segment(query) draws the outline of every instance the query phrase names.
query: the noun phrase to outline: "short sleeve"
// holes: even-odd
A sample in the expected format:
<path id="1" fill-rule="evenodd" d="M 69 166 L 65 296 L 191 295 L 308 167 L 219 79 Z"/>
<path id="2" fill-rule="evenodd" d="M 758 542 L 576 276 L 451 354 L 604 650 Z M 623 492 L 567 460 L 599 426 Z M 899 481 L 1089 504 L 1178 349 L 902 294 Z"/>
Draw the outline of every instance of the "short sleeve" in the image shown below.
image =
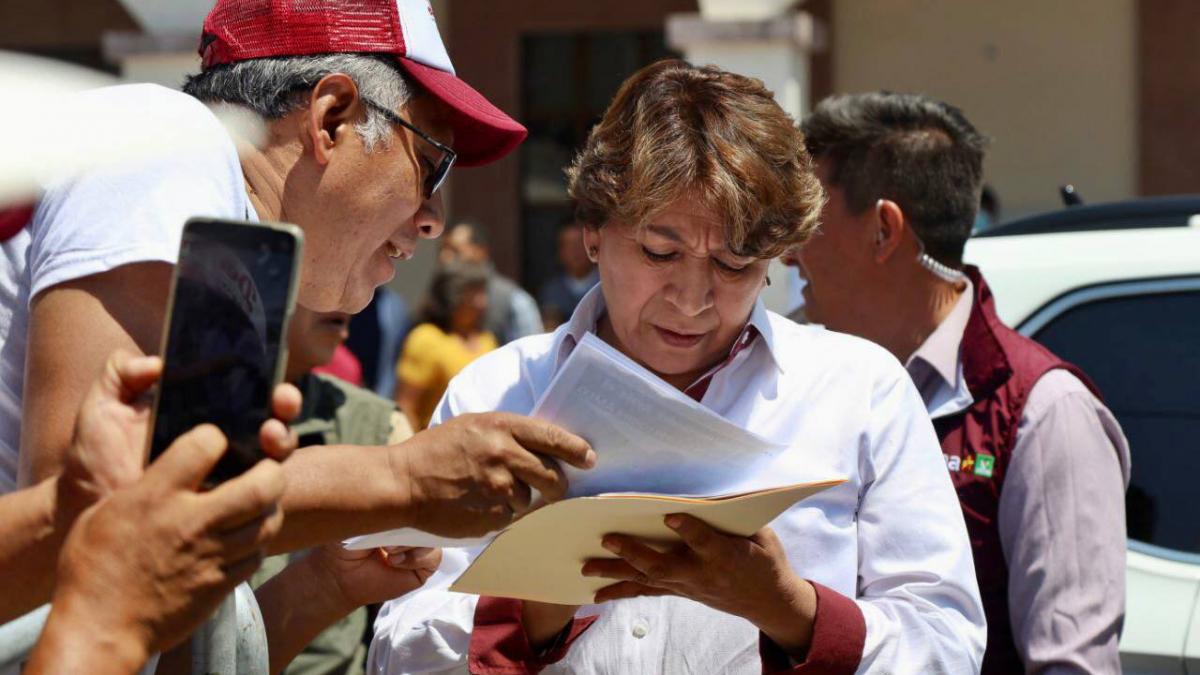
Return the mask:
<path id="1" fill-rule="evenodd" d="M 439 374 L 442 352 L 445 347 L 443 337 L 440 330 L 432 324 L 422 324 L 413 329 L 405 342 L 397 369 L 397 377 L 404 385 L 425 388 L 434 384 Z"/>
<path id="2" fill-rule="evenodd" d="M 184 149 L 115 167 L 97 168 L 77 177 L 46 185 L 31 222 L 32 237 L 29 264 L 31 298 L 52 286 L 138 262 L 175 262 L 184 223 L 191 217 L 202 216 L 235 219 L 253 219 L 236 150 L 232 138 L 208 108 L 188 95 L 155 85 L 129 85 L 100 89 L 82 95 L 101 98 L 105 106 L 118 110 L 129 108 L 131 120 L 160 115 L 179 127 L 181 136 L 190 139 Z"/>

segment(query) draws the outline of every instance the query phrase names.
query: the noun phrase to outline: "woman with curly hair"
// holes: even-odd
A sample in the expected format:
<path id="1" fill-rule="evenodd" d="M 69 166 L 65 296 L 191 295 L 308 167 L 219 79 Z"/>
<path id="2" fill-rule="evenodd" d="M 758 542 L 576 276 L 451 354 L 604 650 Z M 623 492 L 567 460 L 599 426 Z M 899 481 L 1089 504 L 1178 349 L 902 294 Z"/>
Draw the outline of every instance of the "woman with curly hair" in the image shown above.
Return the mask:
<path id="1" fill-rule="evenodd" d="M 666 516 L 682 542 L 668 550 L 620 533 L 607 534 L 601 542 L 611 557 L 581 562 L 581 574 L 609 580 L 586 608 L 453 593 L 432 587 L 386 605 L 376 626 L 371 672 L 574 673 L 978 673 L 984 640 L 984 622 L 965 527 L 934 431 L 911 380 L 895 358 L 873 344 L 815 326 L 801 326 L 766 310 L 759 298 L 770 261 L 814 235 L 823 197 L 800 131 L 759 81 L 713 68 L 666 60 L 645 68 L 626 81 L 568 171 L 570 193 L 585 229 L 584 250 L 598 264 L 600 283 L 583 299 L 568 323 L 552 334 L 519 340 L 474 362 L 455 379 L 433 419 L 435 424 L 466 413 L 500 409 L 528 414 L 576 343 L 590 332 L 715 413 L 789 448 L 752 479 L 765 487 L 845 475 L 848 481 L 799 503 L 750 537 L 727 535 L 688 515 Z M 448 550 L 440 577 L 452 579 L 469 556 Z"/>

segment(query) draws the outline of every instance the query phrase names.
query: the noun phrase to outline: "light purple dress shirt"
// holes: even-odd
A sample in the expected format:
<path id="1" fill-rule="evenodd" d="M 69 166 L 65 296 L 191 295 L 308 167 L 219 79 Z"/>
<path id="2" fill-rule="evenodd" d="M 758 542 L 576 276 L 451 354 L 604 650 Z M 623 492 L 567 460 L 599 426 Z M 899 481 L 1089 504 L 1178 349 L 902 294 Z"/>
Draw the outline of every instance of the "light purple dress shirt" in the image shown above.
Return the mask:
<path id="1" fill-rule="evenodd" d="M 1033 387 L 1019 423 L 1016 440 L 1000 499 L 998 521 L 999 533 L 1009 571 L 1009 607 L 1015 643 L 1029 674 L 1120 673 L 1119 640 L 1124 615 L 1126 543 L 1124 495 L 1130 476 L 1129 446 L 1114 416 L 1073 374 L 1061 369 L 1045 374 Z M 933 419 L 956 414 L 974 403 L 964 378 L 960 347 L 973 302 L 970 282 L 951 312 L 905 364 Z"/>

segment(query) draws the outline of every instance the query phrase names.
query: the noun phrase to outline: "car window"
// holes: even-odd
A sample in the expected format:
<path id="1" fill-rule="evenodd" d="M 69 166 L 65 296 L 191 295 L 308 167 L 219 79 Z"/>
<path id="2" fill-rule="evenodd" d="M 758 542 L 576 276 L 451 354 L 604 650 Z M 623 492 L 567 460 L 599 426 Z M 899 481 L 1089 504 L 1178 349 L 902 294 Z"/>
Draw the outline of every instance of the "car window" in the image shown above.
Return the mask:
<path id="1" fill-rule="evenodd" d="M 1180 291 L 1103 299 L 1072 307 L 1048 323 L 1033 336 L 1063 358 L 1081 367 L 1094 381 L 1121 424 L 1131 446 L 1132 476 L 1126 500 L 1129 538 L 1183 552 L 1200 553 L 1200 518 L 1196 518 L 1200 480 L 1200 291 Z"/>

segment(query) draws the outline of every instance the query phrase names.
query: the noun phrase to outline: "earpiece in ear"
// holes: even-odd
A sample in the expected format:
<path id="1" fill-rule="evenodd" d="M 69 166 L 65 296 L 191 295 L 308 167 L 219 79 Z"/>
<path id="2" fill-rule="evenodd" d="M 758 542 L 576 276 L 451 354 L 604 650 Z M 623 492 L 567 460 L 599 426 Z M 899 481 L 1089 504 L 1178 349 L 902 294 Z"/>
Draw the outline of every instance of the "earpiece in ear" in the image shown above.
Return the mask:
<path id="1" fill-rule="evenodd" d="M 883 233 L 881 229 L 876 229 L 875 244 L 878 246 L 882 244 L 884 239 Z M 876 215 L 878 216 L 881 214 L 885 201 L 884 199 L 878 199 L 875 205 Z"/>

